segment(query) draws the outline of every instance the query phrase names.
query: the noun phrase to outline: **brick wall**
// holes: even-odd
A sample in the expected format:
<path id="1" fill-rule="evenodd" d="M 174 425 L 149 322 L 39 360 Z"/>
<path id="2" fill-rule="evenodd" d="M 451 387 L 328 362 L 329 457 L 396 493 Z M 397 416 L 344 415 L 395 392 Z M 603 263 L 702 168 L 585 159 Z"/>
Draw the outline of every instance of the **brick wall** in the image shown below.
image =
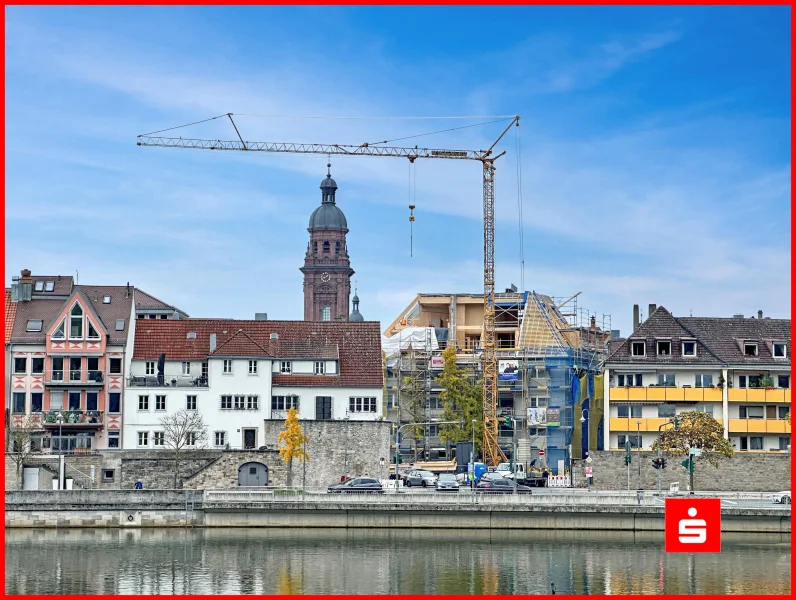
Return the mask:
<path id="1" fill-rule="evenodd" d="M 731 458 L 724 459 L 716 469 L 701 457 L 695 460 L 694 486 L 696 491 L 757 492 L 776 492 L 790 489 L 791 460 L 788 454 L 738 453 Z M 624 452 L 592 451 L 593 487 L 602 490 L 627 490 L 628 480 L 628 468 L 624 462 Z M 667 460 L 667 468 L 662 471 L 662 489 L 668 490 L 671 482 L 679 482 L 681 491 L 686 490 L 689 482 L 689 473 L 679 463 L 687 457 L 671 457 L 663 453 Z M 640 461 L 640 488 L 647 490 L 657 490 L 657 470 L 652 467 L 652 460 L 658 454 L 642 451 Z M 630 488 L 634 490 L 639 487 L 639 453 L 633 451 L 630 469 Z M 579 465 L 575 471 L 575 486 L 586 485 L 582 469 Z"/>
<path id="2" fill-rule="evenodd" d="M 390 439 L 392 424 L 387 421 L 373 421 L 369 422 L 340 420 L 328 421 L 314 421 L 304 420 L 300 422 L 304 434 L 308 437 L 307 452 L 310 458 L 306 466 L 306 488 L 324 488 L 333 483 L 339 483 L 341 476 L 345 474 L 370 476 L 385 479 L 389 473 Z M 284 420 L 265 420 L 264 444 L 277 448 L 279 432 L 284 428 Z M 293 469 L 293 487 L 301 487 L 303 471 L 302 464 L 294 460 Z M 385 467 L 380 467 L 380 458 L 385 458 Z"/>

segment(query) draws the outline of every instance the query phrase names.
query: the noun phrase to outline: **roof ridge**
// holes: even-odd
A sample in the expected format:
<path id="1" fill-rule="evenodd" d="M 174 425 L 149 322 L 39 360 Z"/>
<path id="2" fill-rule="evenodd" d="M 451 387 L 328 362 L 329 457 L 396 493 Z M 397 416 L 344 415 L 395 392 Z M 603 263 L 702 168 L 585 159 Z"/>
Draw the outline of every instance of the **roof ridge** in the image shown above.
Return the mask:
<path id="1" fill-rule="evenodd" d="M 270 355 L 269 350 L 264 347 L 264 346 L 253 339 L 247 332 L 242 329 L 238 329 L 238 330 L 218 346 L 211 354 L 215 354 L 217 355 L 219 351 L 227 345 L 234 341 L 240 334 L 246 338 L 260 350 Z"/>

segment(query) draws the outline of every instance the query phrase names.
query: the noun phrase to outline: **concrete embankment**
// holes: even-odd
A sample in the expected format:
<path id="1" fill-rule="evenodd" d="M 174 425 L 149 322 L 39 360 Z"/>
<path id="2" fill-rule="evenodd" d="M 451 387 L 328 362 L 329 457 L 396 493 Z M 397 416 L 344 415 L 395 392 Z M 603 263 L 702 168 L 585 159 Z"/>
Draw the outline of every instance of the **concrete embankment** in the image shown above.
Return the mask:
<path id="1" fill-rule="evenodd" d="M 203 493 L 184 490 L 150 490 L 45 492 L 44 491 L 6 492 L 6 523 L 8 528 L 149 527 L 240 527 L 371 528 L 426 528 L 455 529 L 459 528 L 644 531 L 663 531 L 664 521 L 663 506 L 605 505 L 583 505 L 557 506 L 549 504 L 535 504 L 532 497 L 521 503 L 479 502 L 436 505 L 427 501 L 391 501 L 389 497 L 363 498 L 357 502 L 329 497 L 316 497 L 310 501 L 236 502 L 203 500 Z M 791 533 L 790 511 L 783 507 L 755 508 L 724 508 L 722 512 L 722 530 L 726 532 L 747 533 Z"/>

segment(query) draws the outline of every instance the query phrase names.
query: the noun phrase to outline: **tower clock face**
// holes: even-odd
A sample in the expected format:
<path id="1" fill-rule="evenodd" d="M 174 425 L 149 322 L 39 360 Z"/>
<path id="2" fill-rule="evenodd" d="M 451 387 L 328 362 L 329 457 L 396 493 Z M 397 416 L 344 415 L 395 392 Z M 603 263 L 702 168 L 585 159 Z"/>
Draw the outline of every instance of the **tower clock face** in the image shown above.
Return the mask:
<path id="1" fill-rule="evenodd" d="M 328 272 L 324 272 L 321 276 L 321 280 L 324 282 L 329 282 L 331 278 L 331 276 Z"/>

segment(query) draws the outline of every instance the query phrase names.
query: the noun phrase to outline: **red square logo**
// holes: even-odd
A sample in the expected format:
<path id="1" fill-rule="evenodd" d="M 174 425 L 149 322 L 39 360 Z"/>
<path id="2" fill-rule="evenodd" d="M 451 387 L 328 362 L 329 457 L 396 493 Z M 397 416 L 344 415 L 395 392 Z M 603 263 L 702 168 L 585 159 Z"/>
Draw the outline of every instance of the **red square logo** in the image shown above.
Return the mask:
<path id="1" fill-rule="evenodd" d="M 721 552 L 721 499 L 666 498 L 665 503 L 665 552 Z"/>

